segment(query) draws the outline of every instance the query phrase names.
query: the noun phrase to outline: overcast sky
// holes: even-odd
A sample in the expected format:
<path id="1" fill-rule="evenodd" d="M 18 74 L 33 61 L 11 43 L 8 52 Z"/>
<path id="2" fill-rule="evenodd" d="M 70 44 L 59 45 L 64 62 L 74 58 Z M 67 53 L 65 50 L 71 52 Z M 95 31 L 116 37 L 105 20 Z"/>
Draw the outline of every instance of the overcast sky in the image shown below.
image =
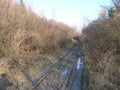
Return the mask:
<path id="1" fill-rule="evenodd" d="M 84 25 L 83 24 L 87 22 L 87 20 L 93 20 L 97 18 L 101 9 L 101 5 L 105 6 L 108 5 L 109 1 L 110 0 L 24 0 L 24 1 L 27 5 L 31 6 L 35 13 L 39 14 L 40 15 L 44 16 L 49 19 L 53 19 L 57 21 L 62 22 L 71 26 L 77 26 L 75 27 L 80 28 Z"/>

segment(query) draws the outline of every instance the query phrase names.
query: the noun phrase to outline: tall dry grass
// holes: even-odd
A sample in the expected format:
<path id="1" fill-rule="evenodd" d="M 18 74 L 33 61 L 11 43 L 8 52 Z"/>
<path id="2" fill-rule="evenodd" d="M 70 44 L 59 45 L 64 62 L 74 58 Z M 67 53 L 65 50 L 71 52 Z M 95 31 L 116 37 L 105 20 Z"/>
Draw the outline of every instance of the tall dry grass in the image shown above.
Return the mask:
<path id="1" fill-rule="evenodd" d="M 21 81 L 23 81 L 30 77 L 31 73 L 35 73 L 36 75 L 36 71 L 39 71 L 39 73 L 41 69 L 51 64 L 52 63 L 57 62 L 54 60 L 56 60 L 53 53 L 60 52 L 60 50 L 61 50 L 72 44 L 72 38 L 75 34 L 75 29 L 68 26 L 62 23 L 57 22 L 53 20 L 48 20 L 45 18 L 37 15 L 31 10 L 33 9 L 28 8 L 23 4 L 16 3 L 12 0 L 0 0 L 0 74 L 5 73 L 8 75 L 12 83 L 14 83 L 15 88 L 16 87 L 22 83 Z M 4 82 L 1 83 L 4 84 Z M 52 56 L 47 56 L 50 55 Z"/>
<path id="2" fill-rule="evenodd" d="M 17 3 L 16 3 L 12 0 L 0 0 L 0 57 L 8 57 L 8 56 L 13 54 L 22 55 L 47 54 L 52 53 L 56 50 L 63 48 L 71 44 L 72 40 L 72 38 L 75 34 L 75 30 L 72 28 L 67 26 L 62 23 L 59 23 L 53 20 L 48 20 L 37 15 L 29 8 L 26 8 L 25 5 L 21 5 Z"/>
<path id="3" fill-rule="evenodd" d="M 83 33 L 82 31 L 84 37 L 83 41 L 85 57 L 86 69 L 86 74 L 88 74 L 88 89 L 91 90 L 119 90 L 120 88 L 120 20 L 118 17 L 117 21 L 114 17 L 113 19 L 107 19 L 100 21 L 102 20 L 96 20 L 88 25 L 85 29 L 84 27 Z"/>

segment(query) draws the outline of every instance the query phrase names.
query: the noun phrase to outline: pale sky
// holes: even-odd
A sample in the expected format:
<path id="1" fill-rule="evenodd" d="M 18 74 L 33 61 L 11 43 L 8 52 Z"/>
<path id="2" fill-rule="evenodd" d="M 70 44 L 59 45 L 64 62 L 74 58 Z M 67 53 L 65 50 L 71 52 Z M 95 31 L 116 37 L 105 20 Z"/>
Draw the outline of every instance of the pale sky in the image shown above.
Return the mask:
<path id="1" fill-rule="evenodd" d="M 80 28 L 84 25 L 83 24 L 87 22 L 87 20 L 93 20 L 97 18 L 101 9 L 101 5 L 106 6 L 109 4 L 109 0 L 24 0 L 27 5 L 31 6 L 34 12 L 40 15 L 44 16 L 49 19 L 53 19 L 57 21 L 62 22 L 68 25 L 73 26 L 74 26 L 79 29 Z"/>

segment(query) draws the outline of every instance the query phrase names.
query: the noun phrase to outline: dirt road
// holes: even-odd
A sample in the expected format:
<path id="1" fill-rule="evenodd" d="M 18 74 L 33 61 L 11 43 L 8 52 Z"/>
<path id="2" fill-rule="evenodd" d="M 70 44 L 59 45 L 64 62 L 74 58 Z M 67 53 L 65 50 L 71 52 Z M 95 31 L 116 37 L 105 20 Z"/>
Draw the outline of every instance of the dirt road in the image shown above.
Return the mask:
<path id="1" fill-rule="evenodd" d="M 82 87 L 82 85 L 83 81 L 82 83 L 83 79 L 82 77 L 83 73 L 83 63 L 81 59 L 80 58 L 77 62 L 77 63 L 74 68 L 69 80 L 68 85 L 66 90 L 82 90 L 83 85 Z M 80 64 L 79 62 L 80 60 Z"/>
<path id="2" fill-rule="evenodd" d="M 19 90 L 82 90 L 83 76 L 83 63 L 81 49 L 79 44 L 74 45 L 71 49 L 70 49 L 65 52 L 67 53 L 60 58 L 62 59 L 60 59 L 54 64 L 50 66 L 46 66 L 42 72 L 42 75 L 41 73 L 39 74 L 34 75 L 33 77 L 29 77 L 30 79 L 27 83 L 27 81 L 21 85 L 16 89 Z M 38 72 L 40 72 L 39 70 Z M 14 90 L 13 88 L 12 90 Z"/>

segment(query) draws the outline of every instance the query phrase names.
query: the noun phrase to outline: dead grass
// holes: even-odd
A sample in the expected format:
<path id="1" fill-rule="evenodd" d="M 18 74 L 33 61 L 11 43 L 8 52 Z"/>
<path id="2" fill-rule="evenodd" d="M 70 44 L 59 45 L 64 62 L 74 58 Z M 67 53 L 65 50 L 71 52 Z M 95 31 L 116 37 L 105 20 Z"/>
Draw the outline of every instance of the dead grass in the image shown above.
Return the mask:
<path id="1" fill-rule="evenodd" d="M 114 18 L 112 19 L 106 19 L 101 21 L 97 20 L 91 23 L 85 28 L 84 27 L 83 34 L 83 41 L 85 54 L 85 58 L 86 66 L 89 72 L 89 80 L 88 80 L 90 87 L 89 85 L 90 90 L 119 90 L 120 86 L 120 75 L 119 77 L 120 72 L 119 68 L 120 68 L 119 64 L 120 64 L 120 29 L 119 30 L 120 23 L 120 19 L 115 20 Z"/>
<path id="2" fill-rule="evenodd" d="M 13 0 L 0 0 L 0 47 L 0 57 L 7 57 L 12 54 L 22 55 L 43 54 L 47 54 L 52 53 L 56 50 L 58 50 L 67 46 L 71 44 L 72 40 L 72 38 L 75 34 L 75 30 L 62 23 L 59 23 L 55 21 L 46 19 L 36 15 L 29 7 L 29 9 L 24 6 L 26 5 L 20 5 L 16 3 L 13 2 Z"/>
<path id="3" fill-rule="evenodd" d="M 72 39 L 73 37 L 76 33 L 75 29 L 68 26 L 62 23 L 57 22 L 53 20 L 48 20 L 35 14 L 30 8 L 26 8 L 25 5 L 21 5 L 17 3 L 16 3 L 12 0 L 0 0 L 0 74 L 3 73 L 7 73 L 9 74 L 13 72 L 13 75 L 11 75 L 11 78 L 16 78 L 17 74 L 17 73 L 21 72 L 19 70 L 21 69 L 29 73 L 35 70 L 32 69 L 40 69 L 41 66 L 41 69 L 45 65 L 55 62 L 48 59 L 42 58 L 40 57 L 46 55 L 46 57 L 50 55 L 54 55 L 55 52 L 60 52 L 62 49 L 67 47 L 71 45 L 72 43 Z M 16 79 L 12 81 L 16 83 L 17 84 L 16 80 L 18 81 L 20 80 Z M 17 76 L 20 77 L 21 77 L 21 75 Z"/>

